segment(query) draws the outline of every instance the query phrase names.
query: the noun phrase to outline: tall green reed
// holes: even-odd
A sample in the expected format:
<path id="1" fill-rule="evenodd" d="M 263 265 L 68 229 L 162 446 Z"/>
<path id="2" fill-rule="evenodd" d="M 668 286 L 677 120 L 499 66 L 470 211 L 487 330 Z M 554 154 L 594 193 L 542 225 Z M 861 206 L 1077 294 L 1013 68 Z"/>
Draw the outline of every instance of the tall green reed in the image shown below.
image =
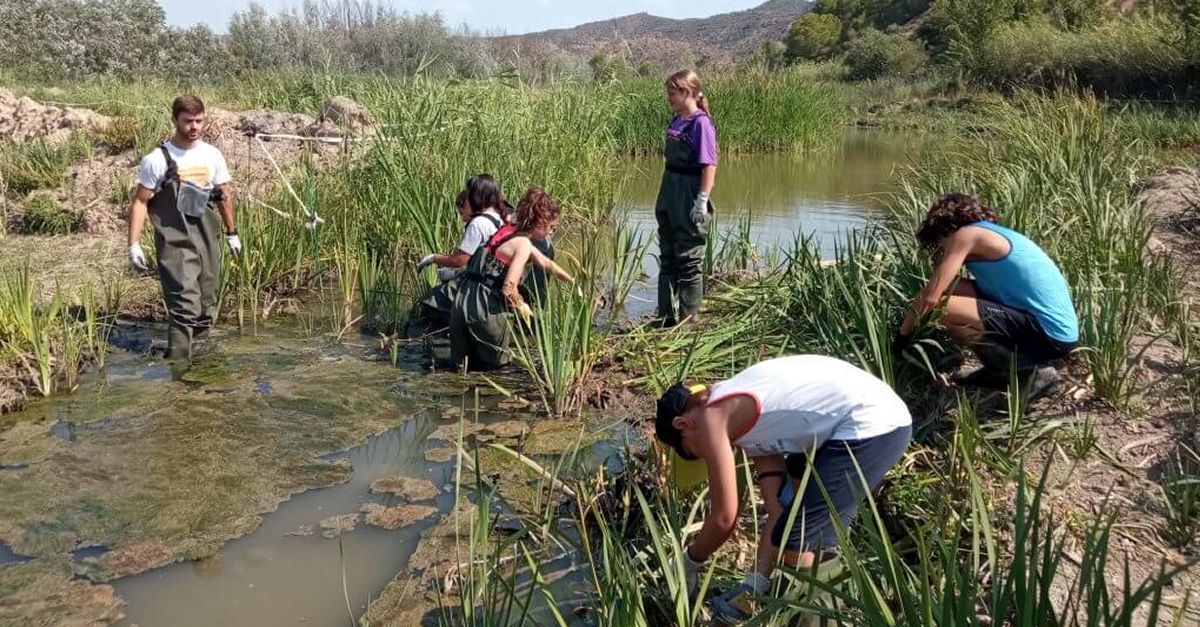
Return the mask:
<path id="1" fill-rule="evenodd" d="M 102 364 L 107 342 L 108 319 L 112 312 L 101 312 L 91 286 L 81 290 L 78 307 L 73 307 L 64 291 L 56 291 L 44 302 L 40 303 L 28 264 L 15 268 L 6 268 L 0 287 L 0 360 L 18 363 L 38 394 L 45 397 L 64 387 L 69 390 L 76 386 L 80 369 L 87 360 L 94 360 Z"/>
<path id="2" fill-rule="evenodd" d="M 548 284 L 547 293 L 538 299 L 541 303 L 532 324 L 528 325 L 514 317 L 511 324 L 515 325 L 513 347 L 516 360 L 528 373 L 540 392 L 546 411 L 559 416 L 582 409 L 583 386 L 590 376 L 599 356 L 598 346 L 599 338 L 595 326 L 598 303 L 596 281 L 582 277 L 574 286 L 552 281 Z"/>

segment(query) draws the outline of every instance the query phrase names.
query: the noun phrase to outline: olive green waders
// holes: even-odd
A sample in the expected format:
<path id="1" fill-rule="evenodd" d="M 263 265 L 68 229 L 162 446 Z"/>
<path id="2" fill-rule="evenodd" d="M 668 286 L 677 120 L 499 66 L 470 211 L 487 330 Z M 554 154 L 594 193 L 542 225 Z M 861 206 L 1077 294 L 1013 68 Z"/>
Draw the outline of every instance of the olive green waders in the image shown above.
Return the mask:
<path id="1" fill-rule="evenodd" d="M 495 250 L 504 243 L 516 236 L 515 227 L 507 226 L 496 233 L 490 241 L 476 251 L 465 270 L 459 274 L 459 285 L 450 321 L 451 356 L 453 361 L 460 364 L 465 360 L 470 369 L 493 369 L 505 366 L 511 362 L 512 322 L 513 315 L 500 291 L 509 265 L 496 257 Z"/>
<path id="2" fill-rule="evenodd" d="M 173 162 L 169 160 L 167 180 L 149 202 L 149 216 L 154 228 L 159 277 L 169 318 L 166 359 L 191 359 L 194 346 L 205 340 L 217 314 L 217 303 L 220 284 L 220 238 L 222 231 L 221 221 L 216 211 L 206 206 L 199 216 L 183 215 L 178 201 L 180 184 L 173 174 Z"/>
<path id="3" fill-rule="evenodd" d="M 689 318 L 696 319 L 699 314 L 703 288 L 703 263 L 707 232 L 691 220 L 691 211 L 700 192 L 701 170 L 698 153 L 685 141 L 668 137 L 664 145 L 665 167 L 655 208 L 659 241 L 658 316 L 664 324 L 673 325 Z"/>

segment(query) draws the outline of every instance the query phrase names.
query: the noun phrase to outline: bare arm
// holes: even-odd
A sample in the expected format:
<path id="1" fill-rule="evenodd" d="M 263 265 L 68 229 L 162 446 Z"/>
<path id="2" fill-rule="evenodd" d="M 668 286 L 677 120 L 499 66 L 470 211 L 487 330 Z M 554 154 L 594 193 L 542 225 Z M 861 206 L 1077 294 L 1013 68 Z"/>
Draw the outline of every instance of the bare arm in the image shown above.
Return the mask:
<path id="1" fill-rule="evenodd" d="M 217 189 L 221 190 L 223 196 L 219 211 L 224 227 L 226 233 L 231 233 L 236 232 L 237 228 L 234 206 L 233 193 L 232 185 L 227 183 L 217 186 Z"/>
<path id="2" fill-rule="evenodd" d="M 725 419 L 708 419 L 708 413 L 721 411 L 717 406 L 705 410 L 705 426 L 702 430 L 698 453 L 706 460 L 708 475 L 710 510 L 699 532 L 688 549 L 692 559 L 702 561 L 708 558 L 731 536 L 735 528 L 738 509 L 738 502 L 735 458 L 732 444 L 724 427 Z"/>
<path id="3" fill-rule="evenodd" d="M 544 269 L 557 279 L 561 280 L 568 283 L 574 283 L 573 277 L 554 261 L 543 254 L 536 247 L 530 246 L 531 252 L 530 257 L 536 265 Z"/>
<path id="4" fill-rule="evenodd" d="M 515 309 L 526 303 L 520 294 L 518 287 L 521 282 L 525 267 L 534 249 L 531 241 L 523 237 L 509 242 L 513 245 L 507 271 L 501 287 L 501 292 L 510 306 Z M 508 248 L 507 244 L 501 248 Z"/>
<path id="5" fill-rule="evenodd" d="M 434 255 L 433 262 L 437 267 L 460 268 L 465 267 L 469 261 L 471 256 L 461 250 L 456 250 L 446 255 Z"/>
<path id="6" fill-rule="evenodd" d="M 706 165 L 701 167 L 701 174 L 700 193 L 710 194 L 714 186 L 715 182 L 717 166 L 715 165 Z"/>
<path id="7" fill-rule="evenodd" d="M 790 481 L 786 474 L 786 462 L 780 454 L 753 458 L 754 471 L 759 475 L 758 488 L 763 499 L 767 513 L 767 517 L 760 534 L 760 539 L 757 552 L 757 572 L 767 575 L 771 573 L 778 556 L 778 547 L 774 546 L 771 540 L 771 534 L 776 525 L 786 514 L 778 496 L 786 481 Z M 775 473 L 784 473 L 782 476 Z"/>
<path id="8" fill-rule="evenodd" d="M 148 211 L 148 203 L 153 195 L 153 190 L 147 188 L 139 185 L 137 189 L 129 211 L 128 220 L 128 245 L 131 246 L 140 242 L 141 237 Z"/>
<path id="9" fill-rule="evenodd" d="M 901 327 L 900 334 L 906 336 L 911 334 L 917 321 L 928 315 L 938 307 L 946 291 L 958 280 L 960 272 L 975 243 L 975 235 L 972 229 L 961 229 L 951 237 L 943 245 L 944 252 L 942 258 L 929 281 L 917 296 L 909 310 Z"/>

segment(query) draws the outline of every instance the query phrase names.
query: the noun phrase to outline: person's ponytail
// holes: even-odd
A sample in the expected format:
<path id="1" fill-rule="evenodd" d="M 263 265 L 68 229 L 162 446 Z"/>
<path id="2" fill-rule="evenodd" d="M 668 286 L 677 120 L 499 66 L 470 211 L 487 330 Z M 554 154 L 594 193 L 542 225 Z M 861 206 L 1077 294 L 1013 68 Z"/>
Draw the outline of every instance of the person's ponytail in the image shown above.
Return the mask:
<path id="1" fill-rule="evenodd" d="M 666 79 L 665 84 L 666 88 L 673 91 L 680 91 L 695 95 L 698 108 L 703 111 L 711 117 L 710 103 L 707 97 L 703 92 L 701 81 L 696 73 L 691 70 L 683 70 L 673 73 Z"/>

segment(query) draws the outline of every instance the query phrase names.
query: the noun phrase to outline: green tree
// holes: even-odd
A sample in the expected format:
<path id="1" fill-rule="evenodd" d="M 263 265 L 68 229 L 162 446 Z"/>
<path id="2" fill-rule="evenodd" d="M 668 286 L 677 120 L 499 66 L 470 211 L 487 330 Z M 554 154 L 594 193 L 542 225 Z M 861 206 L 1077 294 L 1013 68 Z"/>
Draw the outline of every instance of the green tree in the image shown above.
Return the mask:
<path id="1" fill-rule="evenodd" d="M 941 19 L 945 30 L 942 36 L 947 43 L 947 50 L 952 56 L 960 58 L 970 58 L 981 43 L 1002 23 L 1012 20 L 1026 7 L 1030 6 L 1030 0 L 936 0 L 934 8 Z"/>
<path id="2" fill-rule="evenodd" d="M 823 59 L 831 56 L 842 35 L 842 22 L 837 16 L 829 14 L 808 13 L 794 22 L 790 29 L 786 44 L 786 54 L 789 59 Z"/>
<path id="3" fill-rule="evenodd" d="M 874 29 L 868 29 L 849 44 L 844 62 L 849 69 L 848 76 L 851 80 L 870 80 L 889 76 L 908 77 L 914 75 L 921 70 L 927 61 L 927 57 L 921 45 L 898 33 L 886 34 Z"/>
<path id="4" fill-rule="evenodd" d="M 754 63 L 769 70 L 773 70 L 782 67 L 787 62 L 787 49 L 785 43 L 774 40 L 767 40 L 762 42 L 760 47 L 754 58 Z"/>

